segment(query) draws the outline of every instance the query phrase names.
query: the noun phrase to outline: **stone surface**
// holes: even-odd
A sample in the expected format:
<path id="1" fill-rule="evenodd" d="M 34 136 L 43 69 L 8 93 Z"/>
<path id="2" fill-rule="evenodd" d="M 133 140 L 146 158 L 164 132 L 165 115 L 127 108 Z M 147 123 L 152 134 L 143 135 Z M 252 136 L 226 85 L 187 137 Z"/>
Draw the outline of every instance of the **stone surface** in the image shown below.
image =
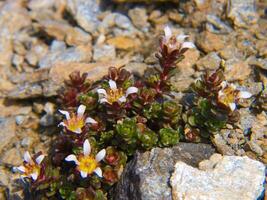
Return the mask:
<path id="1" fill-rule="evenodd" d="M 63 62 L 67 63 L 74 62 L 90 62 L 92 56 L 92 52 L 91 45 L 82 45 L 80 46 L 67 48 L 62 51 L 62 49 L 56 50 L 51 49 L 51 51 L 39 61 L 39 64 L 40 68 L 48 68 L 52 66 L 59 62 Z"/>
<path id="2" fill-rule="evenodd" d="M 178 200 L 186 199 L 191 200 L 223 200 L 227 199 L 236 200 L 244 199 L 248 200 L 256 199 L 262 196 L 264 191 L 265 171 L 265 166 L 261 163 L 248 158 L 249 157 L 225 156 L 221 156 L 214 154 L 209 161 L 203 161 L 206 162 L 210 162 L 210 164 L 204 163 L 205 164 L 200 163 L 201 170 L 192 167 L 181 161 L 177 161 L 171 180 L 173 199 Z M 204 167 L 205 165 L 210 167 Z"/>
<path id="3" fill-rule="evenodd" d="M 16 137 L 16 123 L 15 118 L 11 117 L 7 118 L 0 118 L 0 151 L 1 153 L 2 151 L 6 146 L 10 144 L 10 142 L 14 142 L 14 138 Z"/>
<path id="4" fill-rule="evenodd" d="M 253 24 L 257 23 L 257 21 L 259 17 L 256 11 L 255 5 L 255 1 L 253 0 L 241 0 L 243 1 L 237 0 L 229 0 L 227 6 L 227 17 L 228 17 L 232 20 L 235 25 L 235 26 L 248 28 Z"/>
<path id="5" fill-rule="evenodd" d="M 98 80 L 104 76 L 107 72 L 109 67 L 114 66 L 118 68 L 128 63 L 129 61 L 126 57 L 125 59 L 113 61 L 106 62 L 88 63 L 77 63 L 73 62 L 67 63 L 58 62 L 50 68 L 46 69 L 36 70 L 35 72 L 22 74 L 19 76 L 14 78 L 17 84 L 17 87 L 7 93 L 6 92 L 6 97 L 10 99 L 23 99 L 41 97 L 48 97 L 57 95 L 57 91 L 63 86 L 64 82 L 68 77 L 70 73 L 76 70 L 80 71 L 81 73 L 88 72 L 88 77 L 93 81 Z M 32 77 L 28 78 L 25 77 Z"/>
<path id="6" fill-rule="evenodd" d="M 247 62 L 237 59 L 233 58 L 235 59 L 230 59 L 225 62 L 225 77 L 227 81 L 235 81 L 240 80 L 238 81 L 246 80 L 250 74 L 251 72 L 251 68 L 248 64 Z"/>
<path id="7" fill-rule="evenodd" d="M 200 70 L 214 70 L 218 68 L 219 68 L 221 60 L 221 59 L 217 54 L 216 52 L 210 52 L 210 53 L 198 60 L 196 64 L 199 71 Z"/>
<path id="8" fill-rule="evenodd" d="M 96 46 L 94 47 L 93 58 L 94 61 L 107 61 L 115 59 L 116 55 L 115 47 L 112 45 L 103 45 L 99 46 Z"/>
<path id="9" fill-rule="evenodd" d="M 227 35 L 222 35 L 211 33 L 207 31 L 203 31 L 205 32 L 200 33 L 197 38 L 196 42 L 197 46 L 205 52 L 208 53 L 213 51 L 217 51 L 223 49 L 229 42 L 229 37 L 228 39 Z"/>
<path id="10" fill-rule="evenodd" d="M 96 29 L 99 23 L 99 21 L 96 16 L 100 11 L 100 1 L 98 0 L 89 0 L 91 1 L 85 0 L 67 0 L 67 8 L 74 17 L 78 24 L 85 30 L 89 32 L 94 32 Z"/>
<path id="11" fill-rule="evenodd" d="M 166 148 L 162 149 L 158 148 L 153 149 L 149 152 L 142 153 L 138 152 L 130 163 L 128 163 L 116 188 L 113 194 L 115 199 L 120 200 L 147 200 L 145 199 L 154 200 L 162 199 L 167 200 L 171 200 L 171 189 L 169 185 L 170 173 L 173 171 L 175 163 L 180 160 L 189 164 L 196 167 L 198 163 L 204 159 L 206 159 L 213 154 L 214 150 L 210 145 L 202 144 L 191 144 L 181 143 L 171 148 Z"/>

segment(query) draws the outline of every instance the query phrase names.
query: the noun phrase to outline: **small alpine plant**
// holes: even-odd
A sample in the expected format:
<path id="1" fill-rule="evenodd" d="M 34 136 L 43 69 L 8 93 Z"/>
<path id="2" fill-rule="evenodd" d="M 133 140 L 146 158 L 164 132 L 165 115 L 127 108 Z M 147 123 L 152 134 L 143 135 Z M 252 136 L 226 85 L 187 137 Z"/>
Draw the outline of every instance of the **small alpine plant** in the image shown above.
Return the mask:
<path id="1" fill-rule="evenodd" d="M 238 103 L 240 99 L 253 96 L 248 92 L 238 90 L 236 86 L 225 81 L 222 69 L 206 73 L 189 88 L 191 96 L 191 103 L 183 105 L 174 98 L 172 85 L 170 79 L 177 71 L 177 63 L 184 59 L 184 54 L 188 49 L 195 48 L 194 44 L 188 40 L 188 35 L 174 35 L 169 27 L 165 27 L 164 33 L 159 42 L 159 49 L 156 55 L 160 66 L 147 71 L 142 78 L 133 76 L 130 72 L 122 68 L 111 67 L 105 76 L 100 80 L 94 83 L 88 80 L 86 73 L 82 74 L 76 71 L 70 74 L 70 79 L 65 81 L 65 86 L 59 93 L 59 102 L 60 108 L 58 112 L 63 117 L 58 126 L 58 134 L 52 143 L 50 151 L 45 155 L 41 152 L 31 157 L 29 152 L 25 152 L 23 165 L 14 168 L 15 171 L 21 174 L 21 178 L 26 185 L 31 199 L 64 199 L 68 200 L 83 199 L 97 200 L 108 199 L 112 197 L 111 190 L 114 185 L 119 180 L 127 162 L 129 162 L 136 151 L 146 151 L 156 147 L 168 147 L 178 144 L 179 141 L 192 142 L 208 141 L 213 132 L 222 129 L 228 123 L 235 123 L 238 119 Z"/>

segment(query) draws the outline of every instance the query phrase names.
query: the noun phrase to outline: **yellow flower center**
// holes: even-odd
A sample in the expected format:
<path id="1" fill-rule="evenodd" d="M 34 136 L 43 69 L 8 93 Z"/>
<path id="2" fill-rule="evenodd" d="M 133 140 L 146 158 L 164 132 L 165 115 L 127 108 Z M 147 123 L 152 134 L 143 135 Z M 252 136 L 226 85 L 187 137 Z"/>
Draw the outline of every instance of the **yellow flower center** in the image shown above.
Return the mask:
<path id="1" fill-rule="evenodd" d="M 98 167 L 98 164 L 94 157 L 90 156 L 83 156 L 79 158 L 79 161 L 78 170 L 81 171 L 87 172 L 88 174 L 92 174 L 94 170 Z"/>
<path id="2" fill-rule="evenodd" d="M 230 87 L 228 87 L 224 89 L 223 90 L 222 92 L 224 93 L 220 96 L 219 97 L 219 102 L 223 103 L 225 105 L 229 105 L 229 103 L 234 103 L 235 101 L 236 92 Z"/>
<path id="3" fill-rule="evenodd" d="M 84 127 L 85 123 L 84 117 L 72 116 L 69 120 L 65 120 L 64 122 L 66 125 L 68 130 L 72 131 L 73 132 Z"/>
<path id="4" fill-rule="evenodd" d="M 25 169 L 25 173 L 24 174 L 29 177 L 30 177 L 31 174 L 37 173 L 39 177 L 40 172 L 41 168 L 40 170 L 40 166 L 36 165 L 35 163 L 33 164 L 25 163 L 27 164 L 24 164 Z"/>
<path id="5" fill-rule="evenodd" d="M 124 95 L 123 89 L 121 88 L 117 89 L 110 89 L 107 93 L 107 99 L 109 103 L 117 102 L 119 99 L 120 98 Z"/>

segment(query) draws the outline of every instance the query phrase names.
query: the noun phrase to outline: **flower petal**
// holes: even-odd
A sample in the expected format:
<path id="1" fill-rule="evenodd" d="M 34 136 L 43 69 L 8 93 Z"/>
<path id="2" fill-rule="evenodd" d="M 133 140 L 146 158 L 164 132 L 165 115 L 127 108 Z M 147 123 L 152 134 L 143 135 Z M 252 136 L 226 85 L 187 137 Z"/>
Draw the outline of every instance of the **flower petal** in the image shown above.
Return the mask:
<path id="1" fill-rule="evenodd" d="M 178 35 L 176 36 L 176 40 L 179 42 L 184 42 L 184 40 L 190 36 L 186 35 L 185 35 L 181 34 L 183 35 Z"/>
<path id="2" fill-rule="evenodd" d="M 110 79 L 109 81 L 109 85 L 111 89 L 117 89 L 117 86 L 116 82 Z"/>
<path id="3" fill-rule="evenodd" d="M 104 149 L 103 149 L 99 152 L 98 152 L 95 158 L 97 162 L 98 162 L 104 159 L 104 158 L 106 154 L 106 150 Z"/>
<path id="4" fill-rule="evenodd" d="M 97 121 L 90 117 L 87 117 L 85 121 L 86 123 L 95 124 L 97 123 Z"/>
<path id="5" fill-rule="evenodd" d="M 106 98 L 107 94 L 107 93 L 105 89 L 98 89 L 97 92 L 99 94 L 101 94 L 105 96 Z"/>
<path id="6" fill-rule="evenodd" d="M 39 155 L 35 160 L 38 165 L 40 165 L 43 160 L 45 156 L 43 155 Z"/>
<path id="7" fill-rule="evenodd" d="M 83 116 L 86 109 L 86 106 L 82 105 L 80 105 L 77 110 L 77 115 L 78 117 L 82 117 Z"/>
<path id="8" fill-rule="evenodd" d="M 227 85 L 227 81 L 224 81 L 220 84 L 222 87 L 223 90 Z"/>
<path id="9" fill-rule="evenodd" d="M 99 177 L 102 177 L 102 172 L 101 168 L 97 167 L 94 171 Z"/>
<path id="10" fill-rule="evenodd" d="M 32 159 L 28 151 L 27 150 L 24 154 L 24 161 L 26 161 L 28 163 L 32 162 Z"/>
<path id="11" fill-rule="evenodd" d="M 129 87 L 126 92 L 126 97 L 130 94 L 137 93 L 138 92 L 138 88 L 136 87 Z"/>
<path id="12" fill-rule="evenodd" d="M 73 154 L 70 155 L 65 158 L 65 160 L 71 162 L 69 161 L 74 161 L 77 166 L 79 163 L 76 156 Z"/>
<path id="13" fill-rule="evenodd" d="M 164 29 L 165 36 L 167 40 L 172 36 L 172 32 L 169 26 L 166 26 Z"/>
<path id="14" fill-rule="evenodd" d="M 82 178 L 86 178 L 87 176 L 87 172 L 81 171 L 80 172 L 80 173 L 82 177 Z"/>
<path id="15" fill-rule="evenodd" d="M 67 125 L 63 122 L 61 122 L 57 125 L 60 126 L 66 127 Z"/>
<path id="16" fill-rule="evenodd" d="M 91 151 L 91 147 L 88 139 L 86 139 L 83 144 L 83 152 L 85 156 L 86 156 L 90 155 Z"/>
<path id="17" fill-rule="evenodd" d="M 65 115 L 66 119 L 69 120 L 70 119 L 70 115 L 68 111 L 60 110 L 59 111 L 61 114 Z"/>
<path id="18" fill-rule="evenodd" d="M 109 103 L 107 99 L 105 98 L 102 98 L 98 101 L 102 104 L 103 103 Z"/>
<path id="19" fill-rule="evenodd" d="M 229 106 L 232 112 L 233 111 L 236 109 L 236 104 L 234 103 L 229 103 Z"/>
<path id="20" fill-rule="evenodd" d="M 117 100 L 122 103 L 125 102 L 126 102 L 126 97 L 124 96 L 121 97 Z"/>
<path id="21" fill-rule="evenodd" d="M 78 128 L 72 131 L 73 132 L 78 134 L 82 133 L 82 129 L 80 128 Z"/>
<path id="22" fill-rule="evenodd" d="M 182 45 L 181 49 L 188 48 L 195 48 L 195 45 L 191 42 L 184 42 Z"/>
<path id="23" fill-rule="evenodd" d="M 14 167 L 14 171 L 18 171 L 24 173 L 26 170 L 24 166 L 20 166 L 18 167 Z"/>
<path id="24" fill-rule="evenodd" d="M 30 174 L 30 175 L 34 181 L 37 180 L 38 176 L 38 173 L 37 172 Z"/>
<path id="25" fill-rule="evenodd" d="M 242 98 L 246 99 L 251 97 L 253 95 L 249 92 L 245 91 L 240 91 L 238 94 L 238 98 Z"/>

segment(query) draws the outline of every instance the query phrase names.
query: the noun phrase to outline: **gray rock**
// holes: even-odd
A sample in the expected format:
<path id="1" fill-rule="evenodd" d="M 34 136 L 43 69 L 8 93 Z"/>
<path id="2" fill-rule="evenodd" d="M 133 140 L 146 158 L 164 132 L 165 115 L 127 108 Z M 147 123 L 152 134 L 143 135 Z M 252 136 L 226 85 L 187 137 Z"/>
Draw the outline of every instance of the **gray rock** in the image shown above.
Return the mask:
<path id="1" fill-rule="evenodd" d="M 91 49 L 91 45 L 84 45 L 86 46 L 80 45 L 82 46 L 72 47 L 68 48 L 63 51 L 62 50 L 58 51 L 55 50 L 56 47 L 52 46 L 52 51 L 50 52 L 39 61 L 39 64 L 40 68 L 48 68 L 52 66 L 54 64 L 58 62 L 88 62 L 90 61 L 92 56 Z"/>
<path id="2" fill-rule="evenodd" d="M 115 22 L 116 26 L 118 26 L 120 28 L 128 30 L 132 28 L 133 27 L 131 22 L 129 18 L 126 16 L 122 14 L 118 14 L 120 13 L 116 14 L 115 18 Z"/>
<path id="3" fill-rule="evenodd" d="M 227 156 L 223 156 L 216 154 L 211 157 L 211 163 L 214 167 L 203 170 L 203 164 L 200 163 L 202 170 L 192 167 L 183 162 L 178 161 L 175 166 L 175 170 L 172 176 L 171 180 L 173 200 L 180 200 L 184 199 L 191 200 L 226 200 L 224 199 L 238 200 L 242 199 L 247 200 L 257 199 L 262 196 L 264 191 L 265 171 L 265 166 L 260 162 L 251 159 L 247 157 Z M 212 158 L 216 156 L 216 159 Z"/>
<path id="4" fill-rule="evenodd" d="M 235 26 L 240 27 L 246 28 L 250 28 L 251 25 L 257 23 L 259 17 L 256 11 L 255 5 L 256 1 L 254 0 L 228 0 L 227 7 L 227 17 L 230 18 L 233 22 Z"/>
<path id="5" fill-rule="evenodd" d="M 97 16 L 99 14 L 100 10 L 100 1 L 98 0 L 67 0 L 67 8 L 73 16 L 79 25 L 85 30 L 89 32 L 94 32 L 96 29 L 99 23 Z"/>
<path id="6" fill-rule="evenodd" d="M 208 14 L 207 17 L 207 28 L 210 32 L 217 33 L 231 33 L 229 32 L 233 31 L 231 27 L 225 23 L 218 17 L 216 15 Z"/>
<path id="7" fill-rule="evenodd" d="M 116 54 L 115 47 L 112 45 L 97 45 L 94 47 L 93 60 L 96 61 L 105 61 L 114 60 L 116 58 Z"/>
<path id="8" fill-rule="evenodd" d="M 178 161 L 181 160 L 193 166 L 197 166 L 200 161 L 209 157 L 214 153 L 214 149 L 210 145 L 204 144 L 197 144 L 181 143 L 171 148 L 155 148 L 148 152 L 143 153 L 137 152 L 133 160 L 129 163 L 128 163 L 116 188 L 113 193 L 115 199 L 120 200 L 160 200 L 158 199 L 170 200 L 172 199 L 171 194 L 171 189 L 169 183 L 170 176 L 174 168 L 174 164 Z"/>

